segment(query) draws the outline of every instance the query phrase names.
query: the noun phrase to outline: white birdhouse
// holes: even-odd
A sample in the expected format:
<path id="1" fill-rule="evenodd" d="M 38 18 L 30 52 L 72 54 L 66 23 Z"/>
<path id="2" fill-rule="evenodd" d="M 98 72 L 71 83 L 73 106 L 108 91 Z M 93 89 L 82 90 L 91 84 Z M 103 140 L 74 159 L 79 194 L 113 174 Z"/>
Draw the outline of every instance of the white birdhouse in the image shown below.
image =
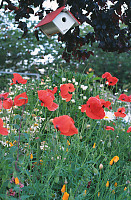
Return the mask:
<path id="1" fill-rule="evenodd" d="M 57 10 L 50 13 L 38 23 L 35 27 L 35 28 L 40 27 L 41 31 L 50 38 L 53 35 L 57 33 L 65 34 L 70 28 L 80 25 L 80 22 L 74 17 L 70 11 L 68 11 L 64 6 L 62 7 L 57 9 Z"/>

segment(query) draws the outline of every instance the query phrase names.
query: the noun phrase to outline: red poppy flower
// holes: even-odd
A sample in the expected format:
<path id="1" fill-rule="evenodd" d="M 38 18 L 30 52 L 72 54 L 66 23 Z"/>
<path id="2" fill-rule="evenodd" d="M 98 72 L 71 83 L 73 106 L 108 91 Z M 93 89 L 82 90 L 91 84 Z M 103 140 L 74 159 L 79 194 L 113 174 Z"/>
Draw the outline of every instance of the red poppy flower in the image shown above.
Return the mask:
<path id="1" fill-rule="evenodd" d="M 78 130 L 75 126 L 74 124 L 74 120 L 72 118 L 67 115 L 62 115 L 64 116 L 56 117 L 53 119 L 54 128 L 60 131 L 61 132 L 60 134 L 68 136 L 71 136 L 75 134 L 78 134 Z"/>
<path id="2" fill-rule="evenodd" d="M 98 95 L 95 97 L 99 99 L 101 103 L 103 108 L 106 107 L 109 109 L 110 109 L 111 103 L 112 102 L 106 101 L 104 100 L 99 98 L 99 95 Z"/>
<path id="3" fill-rule="evenodd" d="M 70 92 L 74 92 L 75 90 L 74 85 L 70 83 L 66 84 L 61 85 L 60 90 L 59 96 L 60 94 L 62 98 L 66 99 L 66 102 L 70 101 L 72 97 L 72 94 L 68 93 Z"/>
<path id="4" fill-rule="evenodd" d="M 81 112 L 85 112 L 86 110 L 86 115 L 91 118 L 94 119 L 103 119 L 105 115 L 105 113 L 100 100 L 98 98 L 94 97 L 90 97 L 86 103 L 87 104 L 82 105 Z"/>
<path id="5" fill-rule="evenodd" d="M 112 77 L 112 76 L 109 72 L 105 72 L 102 76 L 102 78 L 106 78 L 106 79 L 110 77 Z"/>
<path id="6" fill-rule="evenodd" d="M 41 102 L 41 106 L 47 107 L 49 109 L 47 110 L 54 111 L 58 108 L 58 104 L 57 104 L 53 102 L 55 99 L 54 94 L 53 93 L 49 91 L 49 92 L 46 90 L 39 90 L 38 92 L 37 90 L 39 99 Z"/>
<path id="7" fill-rule="evenodd" d="M 131 126 L 130 126 L 127 131 L 127 133 L 131 132 Z"/>
<path id="8" fill-rule="evenodd" d="M 109 86 L 113 86 L 116 85 L 116 84 L 118 81 L 119 80 L 115 77 L 108 77 L 106 82 Z"/>
<path id="9" fill-rule="evenodd" d="M 106 130 L 110 130 L 114 131 L 114 128 L 110 126 L 106 126 L 105 128 Z"/>
<path id="10" fill-rule="evenodd" d="M 131 95 L 129 96 L 128 96 L 125 94 L 121 94 L 119 98 L 117 99 L 125 102 L 131 102 Z"/>
<path id="11" fill-rule="evenodd" d="M 28 103 L 28 95 L 27 97 L 26 92 L 23 93 L 18 95 L 17 95 L 14 100 L 14 105 L 19 106 L 20 106 L 24 105 Z"/>
<path id="12" fill-rule="evenodd" d="M 111 77 L 113 76 L 108 72 L 105 72 L 102 76 L 102 78 L 106 78 L 107 79 L 106 83 L 110 86 L 112 85 L 112 86 L 116 84 L 118 81 L 119 80 L 115 77 Z"/>
<path id="13" fill-rule="evenodd" d="M 9 98 L 7 98 L 9 94 L 10 93 L 2 93 L 4 94 L 0 94 L 0 110 L 2 107 L 2 105 L 4 109 L 10 109 L 13 105 L 13 101 Z"/>
<path id="14" fill-rule="evenodd" d="M 125 108 L 123 107 L 121 108 L 119 108 L 116 113 L 115 111 L 114 114 L 116 117 L 120 117 L 124 118 L 126 116 L 125 112 Z"/>
<path id="15" fill-rule="evenodd" d="M 22 78 L 22 76 L 21 75 L 17 73 L 13 73 L 14 77 L 12 80 L 14 82 L 10 84 L 12 85 L 15 84 L 21 84 L 19 83 L 23 84 L 26 84 L 27 82 L 27 80 Z"/>
<path id="16" fill-rule="evenodd" d="M 53 90 L 47 89 L 45 90 L 47 91 L 53 93 L 51 94 L 55 94 L 57 91 L 57 87 L 53 87 L 55 88 Z"/>
<path id="17" fill-rule="evenodd" d="M 0 134 L 3 135 L 8 135 L 8 131 L 6 127 L 5 129 L 3 126 L 3 121 L 0 117 Z"/>

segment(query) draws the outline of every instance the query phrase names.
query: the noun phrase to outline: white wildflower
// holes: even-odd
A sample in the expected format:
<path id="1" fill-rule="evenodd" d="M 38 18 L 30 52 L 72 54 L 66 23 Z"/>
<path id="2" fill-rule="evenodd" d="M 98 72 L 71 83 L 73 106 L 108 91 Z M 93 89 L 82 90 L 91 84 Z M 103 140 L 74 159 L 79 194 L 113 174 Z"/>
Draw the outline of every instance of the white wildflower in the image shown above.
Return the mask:
<path id="1" fill-rule="evenodd" d="M 76 87 L 78 84 L 78 82 L 75 82 Z"/>
<path id="2" fill-rule="evenodd" d="M 83 99 L 86 100 L 88 98 L 85 96 L 83 96 Z"/>
<path id="3" fill-rule="evenodd" d="M 71 99 L 71 102 L 74 103 L 75 103 L 75 99 Z"/>
<path id="4" fill-rule="evenodd" d="M 66 78 L 62 78 L 62 82 L 65 82 L 66 80 Z"/>

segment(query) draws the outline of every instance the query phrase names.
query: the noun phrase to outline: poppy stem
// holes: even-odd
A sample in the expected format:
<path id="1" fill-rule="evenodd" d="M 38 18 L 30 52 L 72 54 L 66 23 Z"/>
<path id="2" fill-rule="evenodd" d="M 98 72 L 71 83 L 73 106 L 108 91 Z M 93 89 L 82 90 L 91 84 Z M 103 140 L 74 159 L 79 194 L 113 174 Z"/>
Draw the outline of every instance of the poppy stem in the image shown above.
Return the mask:
<path id="1" fill-rule="evenodd" d="M 22 121 L 23 120 L 21 119 L 19 129 L 18 134 L 19 132 L 18 145 L 17 158 L 17 159 L 15 163 L 15 167 L 16 171 L 20 171 L 19 170 L 17 166 L 18 161 L 19 157 L 19 151 L 20 139 L 21 131 Z M 24 114 L 25 106 L 24 104 L 23 110 L 21 116 L 21 118 L 22 118 L 23 114 Z"/>

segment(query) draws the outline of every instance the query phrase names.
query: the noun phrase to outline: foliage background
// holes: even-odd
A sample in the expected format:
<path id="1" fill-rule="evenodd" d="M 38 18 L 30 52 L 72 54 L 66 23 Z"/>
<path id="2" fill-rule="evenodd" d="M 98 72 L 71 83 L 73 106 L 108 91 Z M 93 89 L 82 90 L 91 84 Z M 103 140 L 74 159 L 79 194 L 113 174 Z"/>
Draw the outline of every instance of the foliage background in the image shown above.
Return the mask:
<path id="1" fill-rule="evenodd" d="M 118 54 L 113 52 L 105 52 L 97 47 L 97 44 L 94 42 L 92 47 L 91 44 L 83 46 L 82 49 L 87 49 L 87 51 L 93 50 L 94 56 L 91 55 L 88 59 L 84 61 L 82 60 L 78 61 L 73 58 L 70 61 L 70 63 L 65 62 L 62 58 L 63 49 L 65 45 L 64 43 L 58 41 L 57 35 L 49 39 L 45 36 L 41 34 L 39 36 L 40 41 L 37 41 L 34 35 L 34 26 L 38 23 L 35 21 L 29 21 L 28 26 L 29 24 L 29 31 L 26 38 L 20 39 L 23 32 L 18 29 L 18 25 L 13 22 L 12 12 L 7 12 L 0 16 L 0 22 L 1 26 L 0 33 L 0 70 L 5 71 L 26 72 L 30 72 L 42 74 L 39 69 L 45 69 L 44 73 L 48 73 L 49 68 L 51 70 L 56 69 L 59 65 L 59 68 L 65 68 L 75 72 L 85 73 L 88 72 L 89 68 L 92 68 L 97 76 L 101 76 L 101 74 L 107 71 L 111 73 L 113 77 L 116 76 L 119 80 L 118 85 L 122 90 L 126 88 L 126 89 L 130 90 L 131 71 L 130 68 L 131 59 L 131 55 L 130 51 L 125 53 Z M 86 24 L 85 24 L 80 27 L 81 31 L 80 35 L 83 36 L 89 32 L 91 32 L 94 30 Z M 3 88 L 5 84 L 1 83 L 1 88 Z M 1 80 L 3 76 L 1 73 Z"/>

